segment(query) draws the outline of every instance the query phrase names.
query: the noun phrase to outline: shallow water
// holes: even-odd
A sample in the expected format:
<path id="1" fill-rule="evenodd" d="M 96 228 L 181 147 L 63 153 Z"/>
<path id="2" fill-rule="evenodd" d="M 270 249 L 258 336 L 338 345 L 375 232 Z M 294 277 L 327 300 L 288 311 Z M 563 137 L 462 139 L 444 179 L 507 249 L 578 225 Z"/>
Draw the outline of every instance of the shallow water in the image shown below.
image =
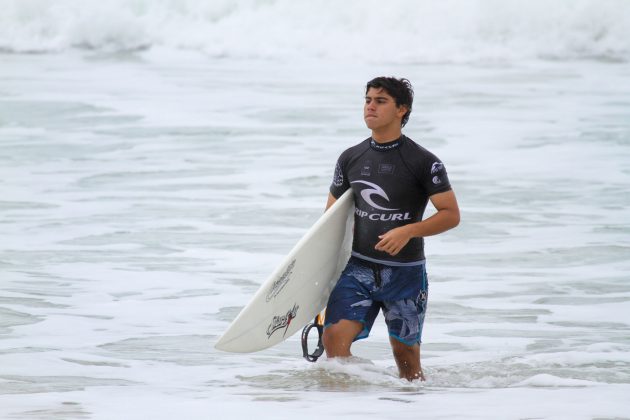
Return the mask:
<path id="1" fill-rule="evenodd" d="M 152 53 L 114 54 L 68 52 L 57 55 L 0 55 L 0 292 L 0 418 L 22 419 L 203 418 L 209 416 L 279 418 L 290 417 L 399 418 L 413 411 L 428 418 L 627 418 L 627 396 L 630 391 L 630 240 L 628 222 L 630 203 L 630 68 L 626 62 L 568 61 L 524 61 L 508 64 L 402 64 L 387 66 L 316 61 L 230 60 L 180 53 L 176 59 Z M 283 256 L 322 212 L 335 160 L 341 151 L 367 136 L 361 120 L 362 88 L 367 79 L 380 73 L 403 75 L 414 81 L 417 97 L 406 133 L 444 159 L 462 209 L 462 224 L 454 231 L 426 240 L 431 290 L 422 351 L 427 383 L 409 384 L 398 380 L 381 320 L 370 338 L 355 345 L 356 363 L 303 362 L 297 335 L 275 348 L 247 356 L 216 352 L 213 343 Z"/>

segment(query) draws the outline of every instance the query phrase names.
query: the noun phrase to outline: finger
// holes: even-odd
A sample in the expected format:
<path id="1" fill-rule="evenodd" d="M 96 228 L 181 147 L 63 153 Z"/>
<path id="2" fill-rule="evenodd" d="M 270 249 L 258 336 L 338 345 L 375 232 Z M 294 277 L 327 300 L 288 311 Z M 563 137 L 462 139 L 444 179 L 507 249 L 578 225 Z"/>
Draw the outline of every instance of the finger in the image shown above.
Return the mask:
<path id="1" fill-rule="evenodd" d="M 394 245 L 394 243 L 393 239 L 389 237 L 385 237 L 379 241 L 379 244 L 383 247 L 389 247 Z"/>
<path id="2" fill-rule="evenodd" d="M 389 241 L 387 238 L 383 238 L 382 237 L 385 235 L 383 235 L 379 237 L 381 237 L 382 239 L 376 244 L 375 249 L 376 249 L 380 250 L 384 248 L 388 245 Z"/>
<path id="3" fill-rule="evenodd" d="M 392 253 L 391 255 L 394 256 L 398 254 L 404 247 L 404 244 L 399 242 L 398 244 L 397 242 L 393 248 Z"/>
<path id="4" fill-rule="evenodd" d="M 377 245 L 376 249 L 390 253 L 389 252 L 396 246 L 387 240 L 380 241 Z"/>

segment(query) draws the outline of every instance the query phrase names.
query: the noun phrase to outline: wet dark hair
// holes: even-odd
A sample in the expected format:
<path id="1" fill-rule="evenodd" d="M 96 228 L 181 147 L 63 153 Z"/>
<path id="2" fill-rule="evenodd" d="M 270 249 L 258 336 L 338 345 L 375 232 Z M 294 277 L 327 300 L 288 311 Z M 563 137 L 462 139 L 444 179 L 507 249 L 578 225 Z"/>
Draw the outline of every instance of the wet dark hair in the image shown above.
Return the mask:
<path id="1" fill-rule="evenodd" d="M 366 88 L 366 95 L 370 88 L 382 89 L 395 99 L 396 105 L 399 107 L 404 105 L 408 109 L 401 121 L 401 126 L 405 126 L 411 113 L 414 94 L 413 88 L 409 80 L 404 78 L 399 79 L 392 77 L 376 77 L 367 83 Z"/>

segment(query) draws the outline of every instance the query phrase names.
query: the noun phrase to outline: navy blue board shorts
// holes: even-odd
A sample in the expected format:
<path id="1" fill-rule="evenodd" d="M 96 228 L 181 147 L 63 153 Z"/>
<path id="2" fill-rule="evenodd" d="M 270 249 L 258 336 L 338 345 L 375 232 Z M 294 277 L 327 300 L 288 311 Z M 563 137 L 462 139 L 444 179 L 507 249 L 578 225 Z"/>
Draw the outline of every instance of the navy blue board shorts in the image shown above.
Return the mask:
<path id="1" fill-rule="evenodd" d="M 367 337 L 377 316 L 382 308 L 390 337 L 410 346 L 420 343 L 427 304 L 428 290 L 428 281 L 424 264 L 409 266 L 390 266 L 371 262 L 355 257 L 351 257 L 338 282 L 331 294 L 326 309 L 325 328 L 343 319 L 362 322 L 364 329 L 355 337 L 355 341 Z"/>

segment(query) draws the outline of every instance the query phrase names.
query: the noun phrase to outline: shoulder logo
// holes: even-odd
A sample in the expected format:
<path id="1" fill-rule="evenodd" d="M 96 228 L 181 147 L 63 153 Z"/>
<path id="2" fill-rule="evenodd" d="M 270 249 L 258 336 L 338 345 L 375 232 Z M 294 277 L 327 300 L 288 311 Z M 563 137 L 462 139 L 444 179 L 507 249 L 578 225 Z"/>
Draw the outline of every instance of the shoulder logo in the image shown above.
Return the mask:
<path id="1" fill-rule="evenodd" d="M 444 170 L 444 166 L 442 162 L 437 161 L 432 164 L 431 169 L 431 174 L 435 175 L 436 176 L 433 176 L 432 180 L 433 184 L 437 185 L 441 183 L 443 181 L 442 180 L 439 175 L 436 175 L 440 173 Z"/>
<path id="2" fill-rule="evenodd" d="M 444 167 L 443 163 L 439 162 L 434 162 L 432 165 L 431 170 L 431 174 L 435 174 L 439 172 L 444 169 Z"/>
<path id="3" fill-rule="evenodd" d="M 372 196 L 375 195 L 379 196 L 383 198 L 387 201 L 390 201 L 387 195 L 383 189 L 379 186 L 373 183 L 366 181 L 358 180 L 351 183 L 359 183 L 364 184 L 372 188 L 366 188 L 361 191 L 361 196 L 368 204 L 374 208 L 381 210 L 389 211 L 400 210 L 393 208 L 386 208 L 378 205 L 373 201 Z"/>
<path id="4" fill-rule="evenodd" d="M 343 173 L 341 167 L 339 163 L 337 163 L 335 169 L 333 180 L 333 185 L 337 187 L 339 187 L 343 185 L 344 177 L 343 178 Z"/>

